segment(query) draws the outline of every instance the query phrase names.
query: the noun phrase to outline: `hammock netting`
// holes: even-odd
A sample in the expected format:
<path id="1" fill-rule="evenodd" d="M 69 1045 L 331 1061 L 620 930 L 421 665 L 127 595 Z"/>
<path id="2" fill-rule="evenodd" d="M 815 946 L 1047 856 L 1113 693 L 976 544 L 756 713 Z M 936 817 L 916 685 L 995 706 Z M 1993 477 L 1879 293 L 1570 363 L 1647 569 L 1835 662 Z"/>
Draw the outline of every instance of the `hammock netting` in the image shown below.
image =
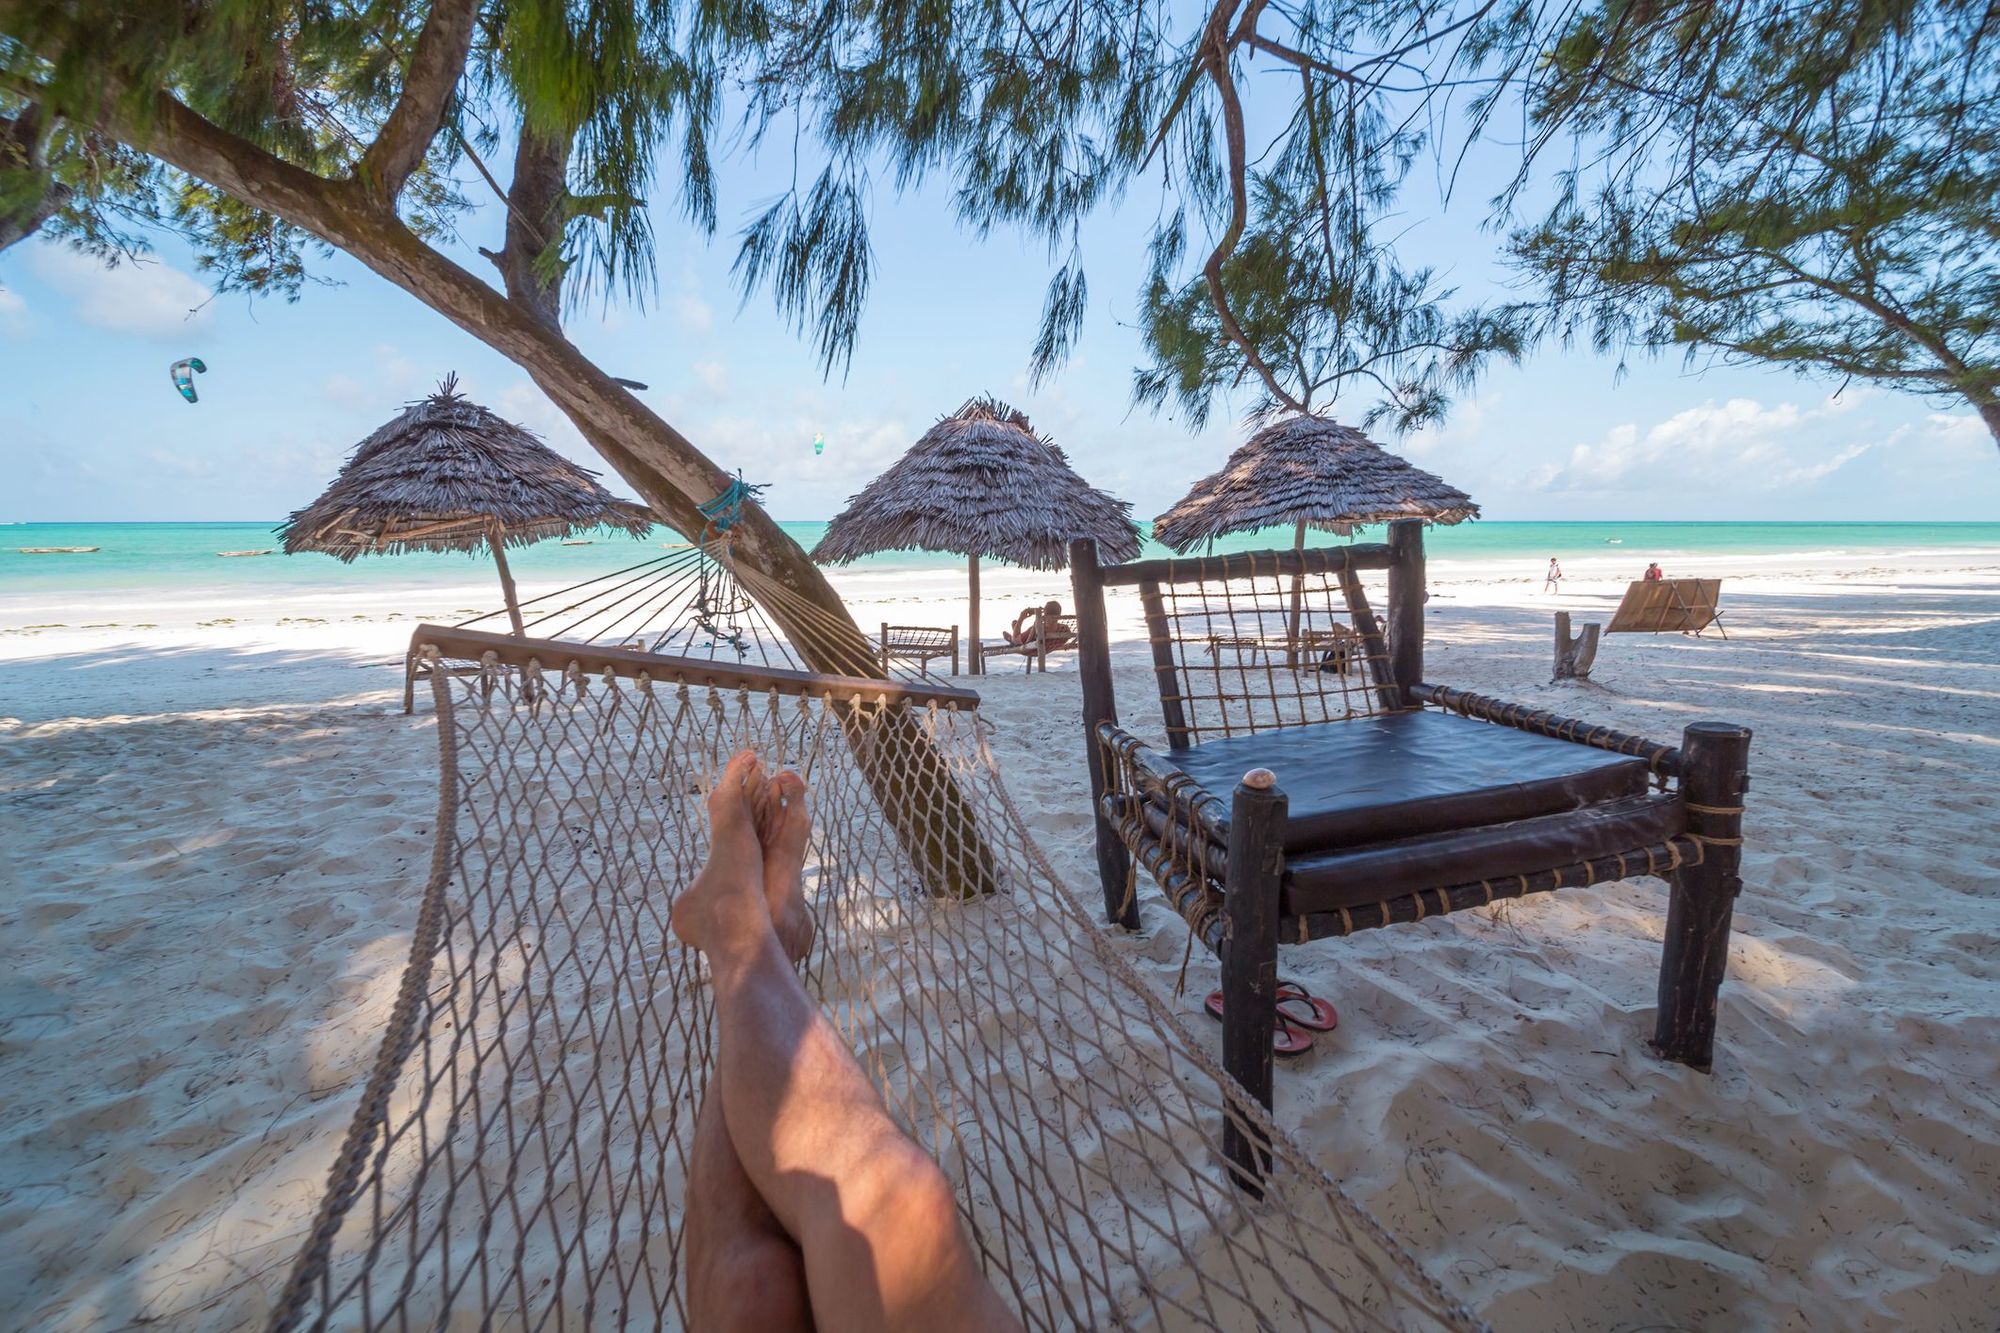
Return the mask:
<path id="1" fill-rule="evenodd" d="M 395 1009 L 319 1214 L 271 1326 L 554 1329 L 683 1326 L 684 1191 L 695 1117 L 711 1067 L 711 996 L 703 960 L 671 936 L 667 908 L 707 854 L 704 796 L 730 754 L 745 746 L 808 780 L 815 824 L 805 886 L 820 934 L 802 975 L 903 1126 L 943 1164 L 991 1281 L 1029 1327 L 1462 1328 L 1478 1325 L 1229 1079 L 1051 870 L 1001 784 L 972 695 L 939 687 L 767 674 L 708 662 L 617 652 L 427 628 L 419 632 L 438 709 L 442 778 L 435 860 Z M 1260 1189 L 1232 1180 L 1220 1154 L 1225 1119 L 1270 1141 L 1273 1165 Z"/>

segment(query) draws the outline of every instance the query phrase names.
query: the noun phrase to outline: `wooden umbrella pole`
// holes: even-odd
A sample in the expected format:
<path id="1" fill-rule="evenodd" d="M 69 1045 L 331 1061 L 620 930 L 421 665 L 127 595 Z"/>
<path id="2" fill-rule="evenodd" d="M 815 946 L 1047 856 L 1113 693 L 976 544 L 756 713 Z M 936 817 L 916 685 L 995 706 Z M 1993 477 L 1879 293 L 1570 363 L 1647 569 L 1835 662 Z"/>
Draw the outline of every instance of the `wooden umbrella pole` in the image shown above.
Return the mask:
<path id="1" fill-rule="evenodd" d="M 969 650 L 968 657 L 970 674 L 978 675 L 983 674 L 983 663 L 981 651 L 980 606 L 981 595 L 980 588 L 979 558 L 978 553 L 968 553 L 969 602 L 968 622 L 969 636 Z"/>
<path id="2" fill-rule="evenodd" d="M 1292 579 L 1287 645 L 1287 664 L 1296 668 L 1302 660 L 1303 647 L 1300 641 L 1304 576 L 1302 568 Z M 1304 519 L 1296 521 L 1295 536 L 1295 551 L 1304 549 L 1307 525 Z"/>
<path id="3" fill-rule="evenodd" d="M 505 529 L 496 519 L 488 522 L 488 540 L 494 557 L 513 634 L 518 638 L 526 638 L 525 629 L 515 585 L 508 562 L 504 553 Z"/>

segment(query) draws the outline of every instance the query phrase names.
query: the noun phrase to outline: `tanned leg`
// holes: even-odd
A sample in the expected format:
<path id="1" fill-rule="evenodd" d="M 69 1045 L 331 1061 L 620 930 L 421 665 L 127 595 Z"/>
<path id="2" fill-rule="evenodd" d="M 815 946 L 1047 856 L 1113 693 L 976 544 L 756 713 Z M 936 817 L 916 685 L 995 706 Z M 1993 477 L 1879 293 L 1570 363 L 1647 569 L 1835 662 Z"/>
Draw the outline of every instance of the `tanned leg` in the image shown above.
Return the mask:
<path id="1" fill-rule="evenodd" d="M 687 1191 L 687 1299 L 690 1326 L 705 1333 L 758 1333 L 762 1330 L 809 1330 L 813 1328 L 803 1256 L 758 1192 L 739 1161 L 727 1131 L 718 1080 L 713 1080 L 697 1116 Z M 803 900 L 802 871 L 810 820 L 773 820 L 792 803 L 803 809 L 804 783 L 789 772 L 769 782 L 759 811 L 769 854 L 765 864 L 768 911 L 788 956 L 795 965 L 808 953 L 813 937 L 813 920 Z"/>
<path id="2" fill-rule="evenodd" d="M 672 906 L 673 927 L 683 940 L 707 954 L 715 987 L 718 1038 L 715 1076 L 730 1140 L 755 1189 L 803 1253 L 813 1319 L 822 1330 L 1019 1329 L 1018 1322 L 985 1279 L 960 1224 L 950 1186 L 934 1161 L 892 1123 L 855 1059 L 800 985 L 774 925 L 752 794 L 765 795 L 755 758 L 744 753 L 733 760 L 710 800 L 711 860 Z M 775 820 L 774 850 L 794 836 L 803 847 L 803 822 L 809 820 L 801 786 Z"/>

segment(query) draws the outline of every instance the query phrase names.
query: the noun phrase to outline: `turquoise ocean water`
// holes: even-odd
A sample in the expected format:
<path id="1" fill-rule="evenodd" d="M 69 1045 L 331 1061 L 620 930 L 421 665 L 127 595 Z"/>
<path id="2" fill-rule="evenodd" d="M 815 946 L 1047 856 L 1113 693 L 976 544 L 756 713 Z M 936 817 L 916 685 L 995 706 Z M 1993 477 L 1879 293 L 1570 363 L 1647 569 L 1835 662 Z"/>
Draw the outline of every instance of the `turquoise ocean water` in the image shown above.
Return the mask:
<path id="1" fill-rule="evenodd" d="M 446 586 L 491 576 L 485 555 L 425 554 L 359 559 L 348 566 L 318 554 L 220 560 L 218 552 L 275 547 L 270 523 L 28 523 L 0 525 L 0 595 L 93 591 L 240 590 L 255 595 L 288 589 L 361 591 L 373 586 Z M 1432 530 L 1426 542 L 1434 560 L 1469 561 L 1630 556 L 1638 573 L 1648 559 L 1684 564 L 1699 557 L 1961 551 L 2000 559 L 2000 523 L 1550 523 L 1485 521 Z M 663 527 L 645 540 L 599 533 L 587 547 L 547 542 L 509 554 L 518 578 L 539 584 L 580 581 L 638 563 L 681 539 Z M 895 552 L 871 558 L 857 568 L 885 570 L 958 567 L 958 558 L 922 552 Z M 1243 535 L 1218 544 L 1220 551 L 1290 544 L 1289 529 Z M 824 533 L 824 523 L 792 522 L 783 527 L 808 548 Z M 26 555 L 19 547 L 96 546 L 97 552 L 79 555 Z M 1315 542 L 1335 543 L 1338 539 L 1314 535 Z M 1148 541 L 1148 554 L 1167 553 Z"/>

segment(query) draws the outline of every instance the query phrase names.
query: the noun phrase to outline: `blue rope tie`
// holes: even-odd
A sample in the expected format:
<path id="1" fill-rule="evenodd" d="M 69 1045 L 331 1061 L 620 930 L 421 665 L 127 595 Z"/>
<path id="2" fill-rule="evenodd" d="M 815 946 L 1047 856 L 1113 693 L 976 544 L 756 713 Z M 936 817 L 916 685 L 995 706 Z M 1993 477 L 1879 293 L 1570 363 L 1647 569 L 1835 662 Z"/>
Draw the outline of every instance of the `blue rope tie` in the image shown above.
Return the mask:
<path id="1" fill-rule="evenodd" d="M 754 501 L 764 491 L 768 489 L 768 484 L 752 484 L 744 482 L 740 469 L 727 488 L 717 497 L 698 505 L 698 510 L 717 533 L 726 533 L 741 520 L 743 507 L 746 502 Z"/>

